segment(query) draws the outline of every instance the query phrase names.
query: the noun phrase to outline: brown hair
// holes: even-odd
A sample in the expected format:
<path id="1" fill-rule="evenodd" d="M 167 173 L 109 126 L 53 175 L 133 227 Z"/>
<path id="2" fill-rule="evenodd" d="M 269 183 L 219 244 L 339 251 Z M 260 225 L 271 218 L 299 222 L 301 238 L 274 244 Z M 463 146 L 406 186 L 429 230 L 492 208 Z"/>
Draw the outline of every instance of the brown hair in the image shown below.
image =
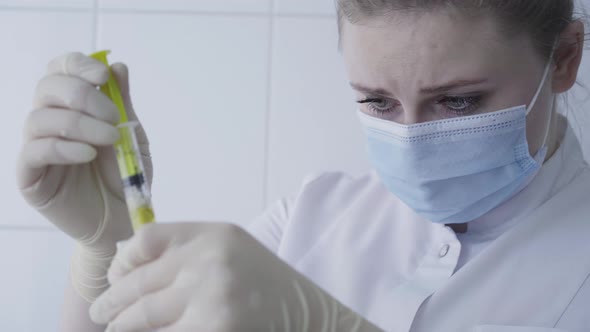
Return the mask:
<path id="1" fill-rule="evenodd" d="M 336 0 L 340 30 L 342 30 L 342 20 L 345 19 L 352 23 L 356 23 L 364 19 L 374 17 L 382 17 L 392 12 L 402 11 L 417 12 L 426 10 L 445 9 L 456 9 L 472 15 L 484 15 L 490 13 L 500 20 L 503 32 L 510 36 L 521 33 L 527 33 L 532 37 L 533 41 L 541 56 L 548 58 L 554 44 L 558 37 L 570 23 L 574 21 L 574 0 Z"/>

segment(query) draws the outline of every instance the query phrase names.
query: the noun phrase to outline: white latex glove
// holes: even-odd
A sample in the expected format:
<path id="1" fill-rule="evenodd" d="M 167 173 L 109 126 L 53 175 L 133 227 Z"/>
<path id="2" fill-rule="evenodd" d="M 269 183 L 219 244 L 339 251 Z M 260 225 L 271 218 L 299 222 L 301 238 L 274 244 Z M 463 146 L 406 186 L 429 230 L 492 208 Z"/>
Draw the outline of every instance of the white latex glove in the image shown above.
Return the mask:
<path id="1" fill-rule="evenodd" d="M 216 223 L 151 224 L 136 234 L 116 256 L 109 271 L 109 279 L 112 285 L 90 308 L 90 317 L 98 324 L 108 324 L 107 332 L 135 332 L 156 329 L 160 332 L 187 331 L 225 332 L 266 331 L 321 332 L 336 331 L 357 332 L 382 331 L 377 328 L 344 306 L 282 261 L 237 226 Z"/>
<path id="2" fill-rule="evenodd" d="M 119 112 L 114 104 L 95 87 L 108 81 L 108 69 L 101 63 L 80 53 L 70 53 L 57 58 L 49 63 L 46 76 L 39 81 L 34 99 L 34 109 L 27 119 L 24 130 L 24 142 L 18 165 L 18 184 L 25 199 L 53 224 L 79 243 L 72 264 L 72 281 L 75 288 L 82 297 L 89 301 L 93 300 L 108 287 L 106 273 L 116 250 L 116 243 L 131 236 L 132 230 L 124 198 L 123 190 L 113 146 L 120 135 L 115 127 L 119 119 Z M 130 119 L 138 121 L 130 101 L 127 68 L 121 64 L 112 65 L 112 70 L 118 81 Z M 151 183 L 152 167 L 145 132 L 140 128 L 138 135 L 148 179 Z"/>

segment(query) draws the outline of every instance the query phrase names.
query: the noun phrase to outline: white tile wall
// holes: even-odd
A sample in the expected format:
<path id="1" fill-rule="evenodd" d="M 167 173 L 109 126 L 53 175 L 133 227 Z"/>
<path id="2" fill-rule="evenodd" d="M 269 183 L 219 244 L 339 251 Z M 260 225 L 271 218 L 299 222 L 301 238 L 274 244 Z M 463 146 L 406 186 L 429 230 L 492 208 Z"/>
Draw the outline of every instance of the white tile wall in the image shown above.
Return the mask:
<path id="1" fill-rule="evenodd" d="M 156 172 L 153 191 L 157 211 L 160 220 L 184 220 L 195 219 L 245 221 L 255 216 L 263 208 L 263 198 L 265 129 L 269 23 L 268 18 L 248 17 L 219 17 L 147 14 L 100 14 L 98 47 L 113 49 L 113 59 L 125 60 L 130 66 L 135 107 L 151 138 Z"/>
<path id="2" fill-rule="evenodd" d="M 364 142 L 355 112 L 356 108 L 351 90 L 347 83 L 342 62 L 337 49 L 337 29 L 332 18 L 318 19 L 281 17 L 276 20 L 273 39 L 271 99 L 271 112 L 269 120 L 269 168 L 268 197 L 269 201 L 293 193 L 303 178 L 310 173 L 320 170 L 345 170 L 352 173 L 358 173 L 368 168 L 364 152 Z"/>
<path id="3" fill-rule="evenodd" d="M 0 331 L 13 332 L 22 332 L 57 331 L 58 324 L 65 286 L 67 280 L 69 257 L 72 251 L 73 245 L 63 234 L 57 231 L 39 231 L 1 230 L 0 235 L 1 268 L 0 279 Z"/>
<path id="4" fill-rule="evenodd" d="M 30 8 L 36 9 L 41 8 L 70 9 L 92 9 L 94 4 L 94 0 L 0 0 L 0 7 Z"/>
<path id="5" fill-rule="evenodd" d="M 35 82 L 42 76 L 46 62 L 54 56 L 70 50 L 89 52 L 98 48 L 112 48 L 112 59 L 125 61 L 130 65 L 135 106 L 151 136 L 156 168 L 154 195 L 157 214 L 163 220 L 232 220 L 243 223 L 261 210 L 264 204 L 294 192 L 305 175 L 319 171 L 340 169 L 357 174 L 368 169 L 363 150 L 363 140 L 354 113 L 355 109 L 336 48 L 333 0 L 107 0 L 0 0 L 0 39 L 4 43 L 0 70 L 6 79 L 1 80 L 4 119 L 9 123 L 0 132 L 0 150 L 3 154 L 0 166 L 0 204 L 5 215 L 0 221 L 0 259 L 3 265 L 0 280 L 0 331 L 22 332 L 57 331 L 58 313 L 66 277 L 71 244 L 65 237 L 51 228 L 21 200 L 14 184 L 14 167 L 22 123 L 28 111 Z M 573 107 L 590 116 L 590 101 L 583 99 L 587 91 L 580 87 L 571 100 Z M 590 86 L 590 59 L 587 55 L 580 79 Z M 590 144 L 584 144 L 589 156 Z M 584 125 L 590 125 L 586 115 Z"/>
<path id="6" fill-rule="evenodd" d="M 294 14 L 299 15 L 311 15 L 315 16 L 320 15 L 335 15 L 335 4 L 336 0 L 273 0 L 276 2 L 274 4 L 275 12 L 281 14 L 286 15 L 290 15 Z"/>
<path id="7" fill-rule="evenodd" d="M 268 13 L 270 9 L 272 0 L 180 0 L 168 0 L 164 1 L 160 0 L 98 0 L 100 8 L 107 9 L 143 10 L 158 11 L 195 11 L 218 12 L 241 13 Z"/>

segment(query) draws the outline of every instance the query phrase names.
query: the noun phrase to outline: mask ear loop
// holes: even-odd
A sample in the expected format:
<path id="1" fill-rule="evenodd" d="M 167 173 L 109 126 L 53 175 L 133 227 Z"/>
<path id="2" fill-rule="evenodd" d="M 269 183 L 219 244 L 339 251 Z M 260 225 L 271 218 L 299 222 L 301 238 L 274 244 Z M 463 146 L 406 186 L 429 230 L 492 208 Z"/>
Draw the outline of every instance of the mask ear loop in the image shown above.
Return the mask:
<path id="1" fill-rule="evenodd" d="M 554 56 L 554 54 L 559 42 L 559 39 L 555 41 L 555 42 L 552 48 L 550 57 L 548 62 L 544 70 L 543 76 L 540 84 L 531 102 L 526 111 L 526 116 L 531 112 L 537 101 L 540 94 L 543 89 L 547 79 L 549 72 L 552 67 Z M 549 135 L 550 129 L 550 125 L 548 125 L 544 135 L 543 142 L 538 152 L 536 157 L 544 160 L 547 150 L 547 142 Z M 555 98 L 551 106 L 555 109 Z M 543 160 L 536 160 L 541 164 L 545 161 Z"/>
<path id="2" fill-rule="evenodd" d="M 527 109 L 526 114 L 528 115 L 531 111 L 532 109 L 535 105 L 539 96 L 543 89 L 550 70 L 553 63 L 553 50 L 552 53 L 548 62 L 545 68 L 543 75 L 542 80 L 532 100 Z"/>

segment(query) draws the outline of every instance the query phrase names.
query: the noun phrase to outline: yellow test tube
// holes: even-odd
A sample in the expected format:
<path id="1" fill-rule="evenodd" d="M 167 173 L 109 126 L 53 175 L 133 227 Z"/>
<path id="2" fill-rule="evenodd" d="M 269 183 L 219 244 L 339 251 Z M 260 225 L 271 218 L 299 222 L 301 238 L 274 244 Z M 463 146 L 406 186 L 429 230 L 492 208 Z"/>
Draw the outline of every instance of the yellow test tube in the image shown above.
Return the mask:
<path id="1" fill-rule="evenodd" d="M 146 224 L 155 222 L 155 217 L 152 205 L 150 189 L 146 179 L 146 175 L 136 135 L 137 122 L 129 121 L 127 115 L 122 97 L 117 83 L 110 68 L 107 58 L 108 51 L 100 51 L 90 55 L 91 57 L 100 61 L 106 65 L 109 69 L 110 74 L 107 83 L 101 86 L 100 90 L 112 100 L 120 111 L 120 122 L 118 126 L 120 137 L 119 141 L 114 144 L 119 169 L 123 183 L 125 198 L 133 228 L 136 231 Z"/>

